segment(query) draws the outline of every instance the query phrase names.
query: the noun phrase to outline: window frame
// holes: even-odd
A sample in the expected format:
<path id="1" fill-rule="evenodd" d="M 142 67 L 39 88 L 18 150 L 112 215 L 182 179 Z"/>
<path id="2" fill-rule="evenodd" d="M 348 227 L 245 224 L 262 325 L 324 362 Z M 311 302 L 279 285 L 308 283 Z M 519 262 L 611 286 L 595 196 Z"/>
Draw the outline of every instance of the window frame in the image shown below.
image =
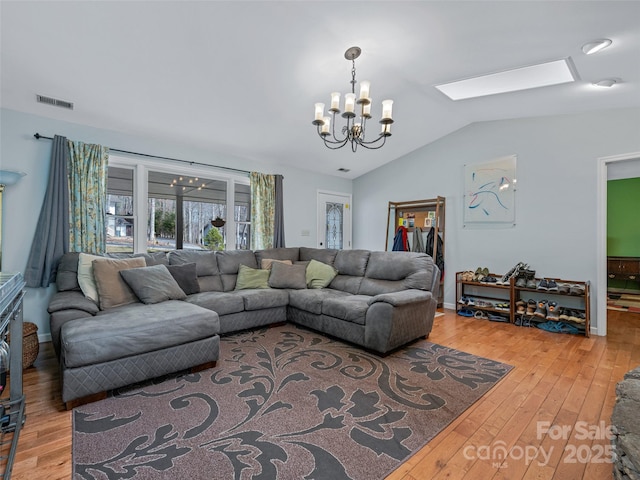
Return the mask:
<path id="1" fill-rule="evenodd" d="M 250 185 L 249 176 L 225 173 L 214 167 L 187 165 L 177 165 L 173 162 L 158 159 L 150 160 L 135 158 L 121 155 L 109 154 L 108 166 L 133 170 L 133 189 L 134 253 L 147 253 L 147 233 L 146 224 L 148 217 L 148 171 L 154 171 L 178 175 L 197 176 L 214 180 L 226 182 L 226 229 L 225 250 L 235 250 L 236 225 L 235 218 L 235 184 Z M 229 239 L 230 233 L 234 234 L 233 239 Z M 146 228 L 140 228 L 141 223 Z"/>

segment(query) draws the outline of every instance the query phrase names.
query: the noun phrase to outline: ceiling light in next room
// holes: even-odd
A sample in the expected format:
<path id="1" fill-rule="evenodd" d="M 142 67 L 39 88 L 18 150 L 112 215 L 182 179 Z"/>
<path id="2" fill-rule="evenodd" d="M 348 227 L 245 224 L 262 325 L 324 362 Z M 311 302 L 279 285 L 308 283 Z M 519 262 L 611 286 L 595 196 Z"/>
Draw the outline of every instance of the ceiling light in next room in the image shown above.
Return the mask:
<path id="1" fill-rule="evenodd" d="M 601 51 L 610 46 L 613 42 L 609 39 L 600 39 L 588 43 L 582 46 L 582 50 L 586 55 L 590 55 Z"/>
<path id="2" fill-rule="evenodd" d="M 459 100 L 542 87 L 556 85 L 575 81 L 576 77 L 568 59 L 554 61 L 528 66 L 443 84 L 434 86 L 439 90 L 453 100 Z"/>

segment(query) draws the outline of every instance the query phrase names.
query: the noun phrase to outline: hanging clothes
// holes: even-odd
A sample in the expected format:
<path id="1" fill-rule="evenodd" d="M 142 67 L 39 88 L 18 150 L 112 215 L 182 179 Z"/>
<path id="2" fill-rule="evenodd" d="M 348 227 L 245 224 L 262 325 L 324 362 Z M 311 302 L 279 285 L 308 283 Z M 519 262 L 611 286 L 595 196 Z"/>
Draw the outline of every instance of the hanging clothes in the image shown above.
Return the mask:
<path id="1" fill-rule="evenodd" d="M 393 244 L 392 251 L 409 251 L 409 245 L 408 241 L 407 228 L 403 226 L 399 226 L 397 229 Z"/>
<path id="2" fill-rule="evenodd" d="M 425 247 L 422 233 L 423 233 L 420 227 L 415 227 L 414 231 L 413 240 L 413 244 L 411 248 L 412 253 L 413 252 L 423 252 L 425 251 Z"/>
<path id="3" fill-rule="evenodd" d="M 442 239 L 438 233 L 437 238 L 437 249 L 435 258 L 433 258 L 435 228 L 431 227 L 427 236 L 425 253 L 431 255 L 435 263 L 440 270 L 441 274 L 441 280 L 444 276 L 444 268 L 445 270 L 443 251 L 443 244 Z"/>

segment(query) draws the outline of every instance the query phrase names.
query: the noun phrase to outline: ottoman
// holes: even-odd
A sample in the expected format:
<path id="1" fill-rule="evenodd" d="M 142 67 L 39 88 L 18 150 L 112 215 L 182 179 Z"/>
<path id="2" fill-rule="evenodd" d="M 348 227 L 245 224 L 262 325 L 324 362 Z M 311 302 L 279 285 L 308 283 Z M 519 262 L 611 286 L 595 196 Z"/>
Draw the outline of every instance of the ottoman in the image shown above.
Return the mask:
<path id="1" fill-rule="evenodd" d="M 214 366 L 219 354 L 219 320 L 216 312 L 181 301 L 172 300 L 156 304 L 147 305 L 126 311 L 110 313 L 98 316 L 73 320 L 64 324 L 61 330 L 61 365 L 62 399 L 68 409 L 87 401 L 106 397 L 107 391 L 166 374 L 189 369 L 196 369 Z"/>

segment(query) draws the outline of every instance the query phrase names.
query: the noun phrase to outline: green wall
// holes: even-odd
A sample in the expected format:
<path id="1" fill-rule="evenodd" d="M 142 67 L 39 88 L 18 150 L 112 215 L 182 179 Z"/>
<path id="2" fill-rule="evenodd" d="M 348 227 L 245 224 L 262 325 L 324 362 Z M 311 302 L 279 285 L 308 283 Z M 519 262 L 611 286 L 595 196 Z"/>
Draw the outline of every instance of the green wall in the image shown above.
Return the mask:
<path id="1" fill-rule="evenodd" d="M 611 180 L 607 182 L 607 256 L 640 257 L 640 178 L 629 178 L 618 180 Z"/>

